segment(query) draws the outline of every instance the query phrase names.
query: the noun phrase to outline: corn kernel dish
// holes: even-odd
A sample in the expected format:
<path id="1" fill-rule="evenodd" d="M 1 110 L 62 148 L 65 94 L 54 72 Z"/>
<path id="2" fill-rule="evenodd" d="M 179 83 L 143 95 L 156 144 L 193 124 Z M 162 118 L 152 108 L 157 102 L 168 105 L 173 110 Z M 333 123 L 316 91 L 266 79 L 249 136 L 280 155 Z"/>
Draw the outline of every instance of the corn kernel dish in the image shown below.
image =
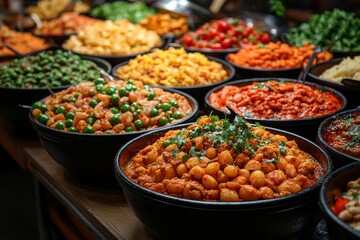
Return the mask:
<path id="1" fill-rule="evenodd" d="M 125 65 L 115 68 L 115 75 L 125 80 L 132 79 L 141 81 L 146 84 L 152 85 L 169 86 L 198 86 L 214 84 L 224 80 L 229 77 L 229 73 L 224 69 L 223 65 L 215 61 L 211 61 L 204 55 L 198 52 L 192 53 L 187 53 L 184 48 L 175 48 L 171 47 L 167 50 L 158 49 L 150 53 L 136 56 L 136 58 L 132 59 Z"/>

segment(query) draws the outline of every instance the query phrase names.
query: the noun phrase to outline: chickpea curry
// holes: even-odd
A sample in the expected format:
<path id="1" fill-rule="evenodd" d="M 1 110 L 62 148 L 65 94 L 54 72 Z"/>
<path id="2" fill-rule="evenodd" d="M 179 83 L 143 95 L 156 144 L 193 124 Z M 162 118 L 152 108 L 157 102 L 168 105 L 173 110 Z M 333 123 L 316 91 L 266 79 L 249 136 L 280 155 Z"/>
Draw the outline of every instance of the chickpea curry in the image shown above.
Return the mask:
<path id="1" fill-rule="evenodd" d="M 271 133 L 260 126 L 252 126 L 242 118 L 237 116 L 232 123 L 226 119 L 220 119 L 216 116 L 202 116 L 194 123 L 185 128 L 168 131 L 153 143 L 140 150 L 122 167 L 125 174 L 133 181 L 144 187 L 157 192 L 174 196 L 193 200 L 231 202 L 277 198 L 298 192 L 316 183 L 323 170 L 321 166 L 314 157 L 300 149 L 294 140 L 289 140 L 284 136 Z"/>

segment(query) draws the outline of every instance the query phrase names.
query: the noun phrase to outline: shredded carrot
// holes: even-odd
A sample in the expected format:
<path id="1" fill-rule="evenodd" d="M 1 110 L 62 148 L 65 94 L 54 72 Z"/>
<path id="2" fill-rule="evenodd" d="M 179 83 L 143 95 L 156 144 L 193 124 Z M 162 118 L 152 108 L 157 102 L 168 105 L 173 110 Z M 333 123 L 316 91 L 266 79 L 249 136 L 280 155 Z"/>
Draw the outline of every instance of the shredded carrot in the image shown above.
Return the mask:
<path id="1" fill-rule="evenodd" d="M 259 68 L 279 69 L 284 68 L 294 68 L 301 67 L 303 63 L 306 64 L 307 60 L 313 53 L 315 46 L 306 42 L 302 47 L 291 46 L 287 44 L 277 41 L 279 42 L 270 42 L 266 44 L 248 45 L 240 50 L 236 53 L 230 54 L 228 56 L 229 61 L 237 65 L 248 67 Z M 326 61 L 332 59 L 332 54 L 329 52 L 322 52 L 317 55 L 317 59 L 313 64 Z"/>

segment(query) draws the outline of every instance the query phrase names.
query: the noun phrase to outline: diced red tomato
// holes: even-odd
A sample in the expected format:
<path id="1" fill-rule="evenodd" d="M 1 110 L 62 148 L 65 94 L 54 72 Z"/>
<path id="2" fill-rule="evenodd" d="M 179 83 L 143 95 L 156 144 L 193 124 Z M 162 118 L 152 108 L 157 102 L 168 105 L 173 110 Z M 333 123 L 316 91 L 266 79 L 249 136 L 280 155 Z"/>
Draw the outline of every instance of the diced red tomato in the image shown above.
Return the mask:
<path id="1" fill-rule="evenodd" d="M 349 202 L 350 200 L 346 198 L 341 197 L 337 197 L 336 201 L 334 205 L 334 213 L 337 215 L 342 211 L 345 209 L 345 204 Z"/>
<path id="2" fill-rule="evenodd" d="M 223 40 L 221 44 L 223 48 L 231 48 L 232 44 L 233 44 L 231 39 L 229 38 L 227 38 Z"/>
<path id="3" fill-rule="evenodd" d="M 265 44 L 269 42 L 270 42 L 270 37 L 268 33 L 264 32 L 261 37 L 260 40 L 261 42 Z"/>
<path id="4" fill-rule="evenodd" d="M 189 34 L 186 34 L 177 41 L 182 44 L 186 47 L 205 48 L 220 49 L 226 49 L 230 48 L 239 47 L 242 45 L 252 43 L 250 44 L 265 43 L 270 42 L 270 38 L 268 34 L 256 29 L 252 27 L 247 27 L 244 21 L 236 18 L 223 18 L 225 19 L 214 20 L 210 21 L 194 31 Z"/>
<path id="5" fill-rule="evenodd" d="M 223 49 L 222 45 L 219 43 L 213 43 L 211 46 L 211 48 L 216 50 L 217 49 Z"/>

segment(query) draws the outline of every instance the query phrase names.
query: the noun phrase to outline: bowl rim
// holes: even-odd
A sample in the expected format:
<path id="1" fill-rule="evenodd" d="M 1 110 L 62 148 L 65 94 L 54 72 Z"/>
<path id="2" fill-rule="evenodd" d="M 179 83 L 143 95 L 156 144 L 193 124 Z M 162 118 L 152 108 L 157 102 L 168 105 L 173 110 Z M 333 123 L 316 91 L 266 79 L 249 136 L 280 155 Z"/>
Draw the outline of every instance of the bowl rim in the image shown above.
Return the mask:
<path id="1" fill-rule="evenodd" d="M 64 43 L 65 45 L 66 41 L 61 45 L 61 47 L 63 50 L 72 52 L 74 54 L 82 56 L 90 56 L 101 58 L 116 60 L 116 59 L 131 58 L 135 57 L 138 55 L 149 53 L 156 49 L 161 48 L 163 47 L 166 41 L 158 34 L 157 34 L 159 37 L 161 41 L 161 43 L 157 45 L 146 51 L 139 52 L 135 53 L 121 54 L 91 54 L 78 52 L 71 49 L 68 49 L 64 48 Z"/>
<path id="2" fill-rule="evenodd" d="M 327 175 L 328 175 L 332 172 L 333 166 L 330 156 L 320 147 L 311 141 L 299 135 L 280 129 L 269 127 L 265 127 L 265 129 L 279 133 L 284 133 L 296 139 L 300 139 L 311 145 L 319 150 L 325 158 L 328 166 L 327 171 L 323 173 L 319 180 L 311 186 L 296 193 L 277 198 L 256 200 L 252 201 L 232 202 L 222 202 L 200 201 L 187 199 L 156 192 L 141 186 L 129 179 L 122 170 L 119 159 L 121 155 L 127 148 L 131 144 L 136 141 L 140 141 L 144 136 L 153 135 L 174 129 L 180 129 L 188 126 L 194 123 L 184 123 L 164 129 L 157 129 L 153 131 L 139 136 L 131 140 L 119 148 L 114 159 L 114 170 L 118 183 L 121 178 L 121 185 L 125 185 L 138 194 L 163 202 L 170 204 L 195 208 L 206 208 L 210 207 L 214 210 L 234 210 L 234 207 L 240 208 L 249 208 L 249 210 L 261 208 L 262 209 L 277 207 L 272 204 L 277 203 L 283 205 L 288 205 L 295 201 L 298 196 L 305 196 L 321 186 Z"/>
<path id="3" fill-rule="evenodd" d="M 225 60 L 231 64 L 235 67 L 242 70 L 248 70 L 262 72 L 269 72 L 269 71 L 274 72 L 278 72 L 295 71 L 299 71 L 299 73 L 302 69 L 302 67 L 301 66 L 297 67 L 285 68 L 268 68 L 252 67 L 244 66 L 236 64 L 229 60 L 229 55 L 233 53 L 229 53 L 225 55 Z"/>
<path id="4" fill-rule="evenodd" d="M 166 91 L 172 92 L 173 93 L 177 93 L 187 98 L 190 103 L 194 105 L 193 111 L 183 119 L 177 123 L 166 126 L 161 126 L 154 129 L 150 129 L 138 131 L 128 132 L 122 133 L 100 134 L 87 134 L 83 133 L 73 132 L 64 131 L 49 127 L 35 120 L 30 109 L 29 114 L 29 118 L 31 123 L 36 127 L 43 130 L 48 131 L 55 134 L 59 137 L 63 136 L 76 137 L 81 137 L 85 136 L 90 139 L 105 138 L 103 137 L 109 138 L 117 136 L 136 136 L 140 134 L 150 133 L 157 129 L 164 129 L 181 124 L 198 115 L 199 109 L 199 105 L 195 98 L 188 94 L 183 92 L 176 89 L 171 89 L 160 87 L 156 88 L 161 88 Z M 38 100 L 41 101 L 49 96 Z"/>
<path id="5" fill-rule="evenodd" d="M 316 80 L 313 80 L 321 83 L 332 87 L 338 87 L 349 90 L 354 91 L 360 91 L 355 88 L 346 85 L 340 82 L 335 81 L 319 77 L 319 76 L 314 74 L 313 72 L 319 68 L 325 66 L 332 65 L 332 64 L 336 65 L 340 63 L 343 60 L 350 57 L 352 58 L 354 57 L 348 56 L 343 56 L 345 57 L 340 57 L 334 58 L 328 61 L 317 64 L 316 65 L 311 67 L 308 73 L 308 75 L 307 79 L 312 78 Z M 325 70 L 329 69 L 331 67 L 327 67 Z"/>
<path id="6" fill-rule="evenodd" d="M 352 228 L 347 224 L 335 215 L 331 210 L 327 201 L 327 189 L 331 183 L 338 175 L 346 173 L 349 170 L 355 168 L 359 168 L 360 166 L 360 162 L 354 162 L 341 167 L 337 169 L 328 175 L 323 182 L 320 188 L 319 195 L 319 202 L 320 208 L 322 211 L 324 215 L 328 217 L 326 220 L 329 220 L 340 226 L 342 229 L 349 233 L 350 233 L 355 236 L 360 237 L 360 231 L 358 231 Z"/>
<path id="7" fill-rule="evenodd" d="M 21 88 L 17 87 L 17 88 L 4 87 L 0 85 L 0 91 L 28 91 L 32 92 L 41 91 L 49 91 L 49 95 L 51 93 L 49 89 L 56 91 L 62 90 L 71 86 L 75 84 L 67 84 L 69 85 L 65 85 L 53 87 L 46 88 L 48 87 L 36 88 Z M 92 56 L 80 56 L 81 59 L 90 61 L 96 64 L 99 63 L 103 64 L 108 69 L 102 69 L 105 71 L 110 74 L 112 67 L 110 63 L 104 59 L 98 57 Z M 36 55 L 42 52 L 52 51 L 59 50 L 66 52 L 66 50 L 60 49 L 48 49 L 25 56 L 27 57 L 35 55 Z M 3 63 L 0 63 L 0 66 L 3 66 Z M 14 58 L 11 60 L 17 59 L 19 58 Z M 76 55 L 78 54 L 73 54 Z"/>
<path id="8" fill-rule="evenodd" d="M 148 85 L 154 87 L 158 87 L 160 86 L 169 89 L 187 90 L 196 89 L 200 88 L 207 87 L 211 88 L 219 85 L 229 81 L 233 79 L 235 75 L 235 68 L 230 64 L 224 60 L 217 57 L 209 56 L 205 56 L 209 61 L 214 61 L 221 64 L 226 71 L 228 72 L 229 76 L 221 81 L 210 84 L 204 85 L 183 86 L 172 86 L 152 85 Z M 111 76 L 117 76 L 116 71 L 118 68 L 128 64 L 131 59 L 130 60 L 120 63 L 116 65 L 112 68 Z"/>
<path id="9" fill-rule="evenodd" d="M 360 159 L 340 151 L 336 149 L 326 142 L 322 135 L 324 128 L 325 128 L 332 122 L 336 119 L 340 117 L 347 116 L 352 113 L 355 112 L 359 112 L 360 115 L 360 106 L 357 108 L 351 109 L 339 112 L 336 114 L 327 118 L 321 122 L 318 128 L 317 133 L 317 139 L 320 144 L 328 151 L 342 158 L 346 158 L 351 159 L 351 160 L 356 162 L 360 162 Z"/>
<path id="10" fill-rule="evenodd" d="M 274 77 L 272 78 L 256 78 L 242 79 L 229 82 L 215 87 L 206 93 L 205 98 L 205 104 L 212 109 L 220 112 L 224 114 L 225 116 L 230 114 L 220 109 L 214 107 L 209 101 L 209 96 L 214 92 L 226 86 L 233 85 L 242 85 L 244 86 L 249 85 L 254 82 L 264 82 L 274 80 L 276 81 L 295 82 L 303 84 L 310 86 L 315 86 L 316 88 L 328 91 L 331 91 L 339 97 L 343 102 L 341 108 L 334 112 L 321 116 L 311 118 L 293 119 L 270 119 L 252 118 L 243 116 L 246 120 L 256 122 L 260 122 L 265 124 L 268 123 L 274 123 L 278 122 L 285 123 L 291 123 L 295 124 L 312 122 L 316 120 L 320 120 L 328 117 L 338 113 L 342 111 L 346 108 L 348 102 L 346 97 L 342 93 L 335 89 L 327 86 L 325 86 L 311 82 L 305 81 L 299 81 L 295 79 L 287 78 L 282 78 Z"/>

